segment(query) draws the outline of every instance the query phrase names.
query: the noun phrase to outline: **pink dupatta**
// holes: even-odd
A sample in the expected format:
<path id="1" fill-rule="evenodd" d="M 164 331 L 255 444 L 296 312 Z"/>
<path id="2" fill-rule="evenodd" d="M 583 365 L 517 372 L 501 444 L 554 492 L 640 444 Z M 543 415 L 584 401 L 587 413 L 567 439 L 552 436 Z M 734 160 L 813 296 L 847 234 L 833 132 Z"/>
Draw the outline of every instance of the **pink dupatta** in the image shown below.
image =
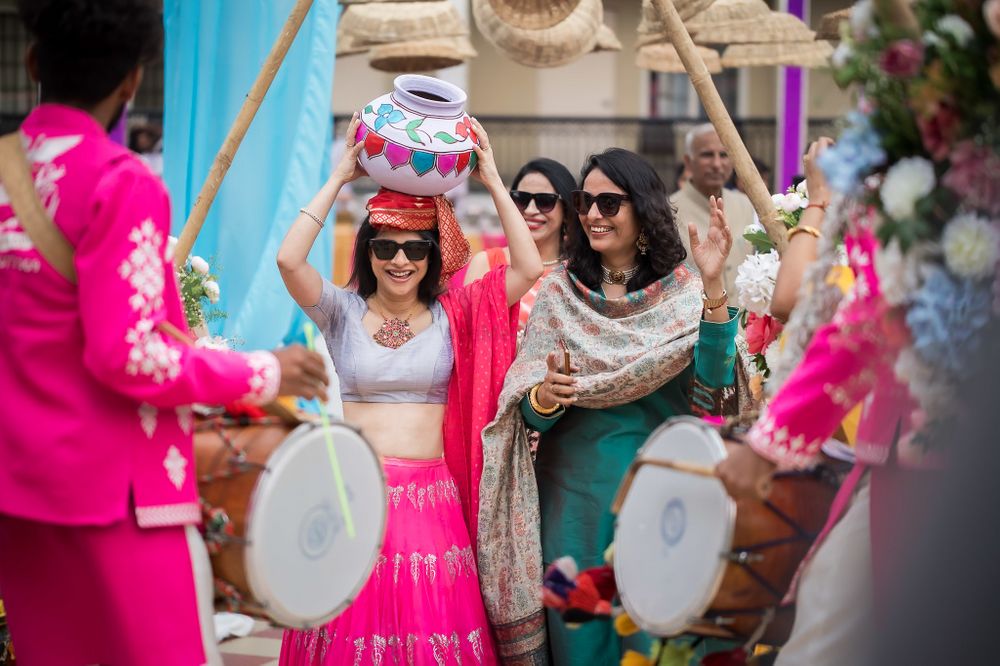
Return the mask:
<path id="1" fill-rule="evenodd" d="M 459 489 L 463 511 L 473 545 L 478 531 L 479 488 L 483 467 L 482 429 L 496 417 L 498 400 L 507 371 L 515 357 L 519 304 L 508 307 L 505 277 L 507 266 L 503 265 L 490 271 L 482 278 L 465 287 L 450 290 L 439 298 L 449 320 L 455 363 L 449 386 L 443 429 L 445 459 Z"/>

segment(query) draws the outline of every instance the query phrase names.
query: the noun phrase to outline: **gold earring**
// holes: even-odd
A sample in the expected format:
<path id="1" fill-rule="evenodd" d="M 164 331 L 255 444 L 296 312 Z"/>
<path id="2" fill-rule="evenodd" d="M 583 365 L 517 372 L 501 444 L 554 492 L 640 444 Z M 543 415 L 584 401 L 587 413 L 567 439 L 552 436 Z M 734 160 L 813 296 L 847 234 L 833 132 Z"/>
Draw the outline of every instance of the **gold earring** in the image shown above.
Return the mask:
<path id="1" fill-rule="evenodd" d="M 648 240 L 644 232 L 640 232 L 636 242 L 637 249 L 641 255 L 646 255 L 648 251 L 649 247 Z"/>

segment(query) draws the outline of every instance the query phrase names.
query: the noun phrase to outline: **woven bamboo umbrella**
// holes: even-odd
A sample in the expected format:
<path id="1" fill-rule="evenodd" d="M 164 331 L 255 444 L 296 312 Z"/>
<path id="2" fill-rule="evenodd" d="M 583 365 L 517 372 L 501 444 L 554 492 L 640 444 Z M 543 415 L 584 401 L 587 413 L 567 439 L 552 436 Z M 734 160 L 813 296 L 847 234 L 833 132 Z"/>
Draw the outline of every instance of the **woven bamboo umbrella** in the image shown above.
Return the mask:
<path id="1" fill-rule="evenodd" d="M 686 20 L 685 24 L 688 29 L 692 33 L 712 25 L 735 21 L 766 17 L 770 14 L 770 10 L 766 2 L 762 0 L 716 0 L 708 8 Z"/>
<path id="2" fill-rule="evenodd" d="M 446 38 L 407 41 L 373 46 L 370 51 L 369 64 L 372 68 L 382 71 L 398 73 L 426 72 L 458 65 L 477 55 L 467 37 Z"/>
<path id="3" fill-rule="evenodd" d="M 612 29 L 606 25 L 602 25 L 598 30 L 596 42 L 592 52 L 614 52 L 622 50 L 622 44 Z"/>
<path id="4" fill-rule="evenodd" d="M 817 36 L 819 39 L 832 40 L 839 40 L 841 36 L 840 29 L 841 24 L 849 21 L 850 7 L 825 14 L 822 18 Z"/>
<path id="5" fill-rule="evenodd" d="M 637 51 L 635 63 L 639 68 L 668 73 L 684 73 L 686 70 L 674 46 L 670 44 L 649 44 L 640 47 Z M 709 73 L 715 74 L 723 70 L 718 51 L 705 47 L 697 47 Z"/>
<path id="6" fill-rule="evenodd" d="M 729 44 L 807 42 L 815 40 L 815 33 L 809 29 L 807 25 L 794 15 L 782 12 L 770 12 L 768 16 L 734 21 L 705 26 L 697 31 L 691 29 L 691 36 L 696 44 Z"/>
<path id="7" fill-rule="evenodd" d="M 538 30 L 518 28 L 503 21 L 493 10 L 490 0 L 472 0 L 473 16 L 477 26 L 485 38 L 514 61 L 530 67 L 554 67 L 567 64 L 592 51 L 597 43 L 597 35 L 603 19 L 603 9 L 601 0 L 581 0 L 578 6 L 564 20 L 549 28 Z"/>
<path id="8" fill-rule="evenodd" d="M 487 0 L 494 14 L 502 21 L 517 28 L 536 30 L 550 28 L 567 19 L 577 8 L 581 4 L 581 0 Z"/>
<path id="9" fill-rule="evenodd" d="M 638 44 L 643 45 L 651 43 L 661 43 L 668 42 L 664 25 L 653 4 L 653 0 L 643 0 L 640 24 L 638 30 Z M 681 18 L 686 20 L 700 14 L 713 4 L 713 0 L 675 0 L 674 5 Z"/>
<path id="10" fill-rule="evenodd" d="M 439 1 L 437 0 L 339 0 L 339 3 L 343 5 L 350 5 L 371 4 L 391 2 L 426 2 Z"/>
<path id="11" fill-rule="evenodd" d="M 379 2 L 367 4 L 353 4 L 345 8 L 341 17 L 339 29 L 353 38 L 355 47 L 401 42 L 468 35 L 468 29 L 456 8 L 447 0 L 436 0 L 423 2 Z"/>
<path id="12" fill-rule="evenodd" d="M 342 27 L 338 27 L 337 35 L 336 54 L 338 58 L 361 54 L 366 52 L 370 49 L 370 45 L 366 45 L 358 44 L 358 40 L 351 34 L 344 31 Z"/>
<path id="13" fill-rule="evenodd" d="M 829 67 L 833 49 L 829 42 L 822 40 L 803 42 L 739 44 L 729 45 L 723 53 L 721 61 L 723 67 L 730 68 L 760 66 L 790 66 L 810 68 Z"/>

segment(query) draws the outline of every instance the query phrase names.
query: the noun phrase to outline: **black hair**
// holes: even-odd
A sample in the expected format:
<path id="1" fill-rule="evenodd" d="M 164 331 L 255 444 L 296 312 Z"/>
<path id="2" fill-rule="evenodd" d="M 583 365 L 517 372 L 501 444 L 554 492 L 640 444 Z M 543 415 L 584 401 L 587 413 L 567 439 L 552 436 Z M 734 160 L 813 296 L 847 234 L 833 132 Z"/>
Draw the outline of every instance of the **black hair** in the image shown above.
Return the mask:
<path id="1" fill-rule="evenodd" d="M 559 253 L 561 257 L 565 254 L 566 235 L 571 228 L 578 225 L 579 217 L 572 203 L 572 192 L 577 186 L 571 173 L 565 166 L 558 162 L 547 158 L 536 158 L 523 165 L 513 179 L 511 189 L 515 191 L 524 177 L 532 173 L 537 173 L 545 177 L 559 196 L 563 205 L 563 225 L 559 238 Z"/>
<path id="2" fill-rule="evenodd" d="M 581 172 L 580 188 L 590 172 L 598 169 L 629 196 L 634 215 L 640 230 L 646 237 L 649 248 L 646 254 L 637 253 L 636 258 L 639 269 L 626 285 L 627 291 L 637 291 L 668 275 L 685 260 L 687 253 L 681 241 L 668 199 L 666 186 L 651 165 L 637 154 L 621 148 L 610 148 L 602 153 L 590 155 Z M 592 249 L 581 223 L 571 229 L 568 246 L 568 268 L 587 286 L 595 291 L 600 289 L 602 278 L 600 254 Z"/>
<path id="3" fill-rule="evenodd" d="M 129 73 L 139 65 L 158 56 L 162 49 L 162 16 L 159 0 L 18 0 L 18 12 L 27 30 L 32 33 L 43 100 L 92 106 L 110 95 Z"/>
<path id="4" fill-rule="evenodd" d="M 372 269 L 370 251 L 368 246 L 369 241 L 377 237 L 378 232 L 370 223 L 367 216 L 357 232 L 354 247 L 352 272 L 347 285 L 355 287 L 358 294 L 366 299 L 377 291 L 377 280 Z M 442 262 L 438 229 L 415 232 L 423 239 L 432 241 L 432 247 L 428 259 L 428 270 L 418 286 L 418 300 L 429 306 L 443 291 L 440 285 Z"/>

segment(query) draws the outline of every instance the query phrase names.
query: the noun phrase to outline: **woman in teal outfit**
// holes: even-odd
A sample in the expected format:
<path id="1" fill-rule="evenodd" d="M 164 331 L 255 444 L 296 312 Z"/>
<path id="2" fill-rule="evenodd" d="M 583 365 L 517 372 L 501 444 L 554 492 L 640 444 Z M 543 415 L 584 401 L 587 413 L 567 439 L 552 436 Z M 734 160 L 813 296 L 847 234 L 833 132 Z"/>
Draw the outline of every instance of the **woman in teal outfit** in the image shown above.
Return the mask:
<path id="1" fill-rule="evenodd" d="M 541 565 L 564 555 L 573 556 L 581 569 L 600 565 L 613 538 L 614 519 L 609 509 L 616 490 L 635 454 L 652 431 L 673 415 L 736 412 L 736 336 L 738 328 L 735 308 L 728 308 L 722 273 L 733 241 L 721 203 L 713 201 L 709 237 L 703 238 L 689 225 L 693 259 L 701 277 L 684 267 L 685 254 L 667 199 L 666 187 L 649 164 L 633 153 L 617 148 L 590 157 L 582 172 L 582 187 L 572 195 L 582 223 L 570 232 L 567 269 L 554 272 L 543 284 L 527 326 L 522 346 L 505 382 L 498 419 L 484 430 L 484 450 L 499 450 L 494 459 L 509 461 L 519 478 L 537 476 L 537 488 L 526 482 L 512 488 L 484 482 L 492 473 L 486 466 L 480 504 L 495 507 L 492 520 L 480 521 L 481 533 L 504 532 L 513 548 L 503 551 L 480 540 L 480 573 L 498 584 L 493 605 L 504 613 L 493 621 L 526 628 L 539 621 L 541 610 L 537 599 Z M 626 647 L 609 622 L 593 622 L 571 630 L 555 612 L 548 615 L 550 655 L 556 665 L 617 665 Z M 543 432 L 533 469 L 527 451 L 525 427 Z M 631 637 L 627 647 L 646 653 L 649 638 Z M 564 373 L 562 345 L 571 353 L 573 374 Z"/>

